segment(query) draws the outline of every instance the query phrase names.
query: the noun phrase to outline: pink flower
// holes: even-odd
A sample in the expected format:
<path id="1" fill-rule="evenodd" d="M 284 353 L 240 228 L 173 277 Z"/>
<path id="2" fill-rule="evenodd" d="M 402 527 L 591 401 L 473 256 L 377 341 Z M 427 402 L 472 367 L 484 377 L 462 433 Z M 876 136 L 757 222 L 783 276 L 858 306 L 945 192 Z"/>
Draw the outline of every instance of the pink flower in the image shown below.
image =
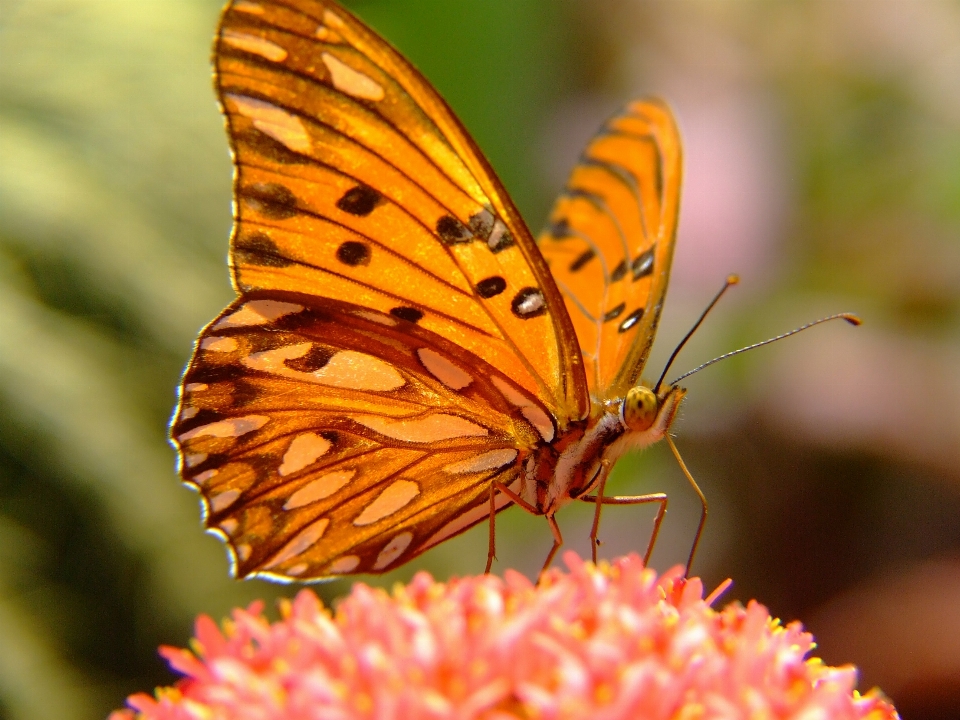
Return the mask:
<path id="1" fill-rule="evenodd" d="M 115 711 L 110 720 L 345 720 L 349 718 L 495 720 L 515 718 L 668 719 L 732 718 L 826 720 L 898 718 L 895 708 L 875 689 L 861 696 L 855 689 L 857 671 L 851 666 L 834 668 L 806 655 L 813 649 L 813 638 L 796 622 L 783 627 L 760 603 L 732 604 L 716 612 L 696 577 L 683 582 L 679 567 L 659 578 L 634 555 L 597 567 L 569 553 L 564 557 L 570 573 L 552 569 L 538 587 L 511 570 L 502 579 L 491 574 L 439 583 L 423 572 L 391 595 L 358 582 L 332 615 L 308 589 L 281 605 L 282 619 L 272 624 L 262 616 L 262 603 L 235 612 L 222 631 L 206 615 L 197 619 L 194 652 L 166 647 L 160 652 L 183 678 L 173 687 L 129 697 L 130 710 Z"/>

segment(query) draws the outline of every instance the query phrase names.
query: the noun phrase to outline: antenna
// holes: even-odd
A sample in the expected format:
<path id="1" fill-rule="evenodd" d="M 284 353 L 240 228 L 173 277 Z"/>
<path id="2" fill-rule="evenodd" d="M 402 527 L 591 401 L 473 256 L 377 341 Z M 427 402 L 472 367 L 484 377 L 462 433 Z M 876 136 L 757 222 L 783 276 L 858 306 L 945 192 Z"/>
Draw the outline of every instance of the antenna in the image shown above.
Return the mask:
<path id="1" fill-rule="evenodd" d="M 699 327 L 706 317 L 726 291 L 730 287 L 739 283 L 739 277 L 735 274 L 731 274 L 726 279 L 724 285 L 709 304 L 694 325 L 677 346 L 669 358 L 653 390 L 654 393 L 657 394 L 669 369 L 681 350 Z"/>
<path id="2" fill-rule="evenodd" d="M 842 319 L 855 326 L 861 325 L 862 321 L 858 316 L 852 313 L 838 313 L 809 323 L 790 331 L 774 337 L 719 356 L 685 373 L 672 381 L 670 385 L 675 385 L 685 378 L 719 361 L 774 342 L 808 329 L 819 324 L 838 319 Z"/>

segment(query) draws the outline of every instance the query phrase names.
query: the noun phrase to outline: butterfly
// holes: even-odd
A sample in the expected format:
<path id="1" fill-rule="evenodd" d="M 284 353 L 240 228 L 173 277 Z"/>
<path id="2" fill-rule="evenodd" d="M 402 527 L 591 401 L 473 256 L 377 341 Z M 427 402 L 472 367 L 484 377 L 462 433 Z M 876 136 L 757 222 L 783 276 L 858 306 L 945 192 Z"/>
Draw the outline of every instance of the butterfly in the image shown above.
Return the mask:
<path id="1" fill-rule="evenodd" d="M 237 298 L 201 332 L 185 375 L 171 429 L 183 480 L 201 492 L 206 527 L 227 541 L 235 575 L 298 581 L 389 570 L 486 519 L 491 523 L 488 569 L 493 558 L 495 513 L 514 503 L 547 519 L 555 540 L 546 567 L 563 540 L 553 515 L 573 499 L 595 502 L 594 541 L 603 504 L 654 503 L 660 505 L 647 556 L 666 507 L 665 494 L 604 498 L 606 476 L 621 453 L 665 439 L 686 392 L 678 386 L 650 387 L 640 381 L 664 302 L 675 241 L 681 178 L 681 145 L 675 120 L 666 104 L 654 99 L 631 102 L 606 122 L 584 151 L 549 216 L 546 230 L 535 240 L 486 159 L 446 103 L 409 62 L 347 10 L 326 0 L 234 0 L 224 9 L 215 44 L 215 79 L 234 158 L 234 221 L 229 260 Z"/>

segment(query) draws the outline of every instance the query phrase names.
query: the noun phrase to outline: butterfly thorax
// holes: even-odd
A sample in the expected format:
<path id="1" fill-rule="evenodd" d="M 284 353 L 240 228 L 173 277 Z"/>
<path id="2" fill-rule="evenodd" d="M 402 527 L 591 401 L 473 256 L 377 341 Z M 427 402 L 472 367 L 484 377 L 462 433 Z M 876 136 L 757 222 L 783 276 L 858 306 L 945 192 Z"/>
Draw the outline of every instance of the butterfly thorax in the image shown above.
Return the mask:
<path id="1" fill-rule="evenodd" d="M 521 487 L 521 497 L 543 514 L 552 515 L 562 506 L 596 488 L 622 454 L 628 450 L 645 448 L 663 438 L 675 418 L 686 390 L 673 386 L 658 396 L 645 386 L 639 386 L 630 391 L 625 398 L 606 402 L 594 401 L 592 414 L 585 423 L 573 426 L 550 443 L 542 446 L 530 456 L 525 464 Z"/>

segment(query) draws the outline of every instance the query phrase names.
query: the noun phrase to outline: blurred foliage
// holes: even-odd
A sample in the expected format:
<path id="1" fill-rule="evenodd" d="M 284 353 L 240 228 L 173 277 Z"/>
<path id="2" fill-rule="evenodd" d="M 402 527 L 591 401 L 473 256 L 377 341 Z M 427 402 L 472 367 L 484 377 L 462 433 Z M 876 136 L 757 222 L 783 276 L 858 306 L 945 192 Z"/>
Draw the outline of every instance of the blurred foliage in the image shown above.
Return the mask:
<path id="1" fill-rule="evenodd" d="M 230 222 L 230 162 L 210 82 L 209 52 L 220 0 L 1 0 L 0 22 L 0 639 L 0 719 L 101 718 L 128 693 L 171 682 L 155 647 L 183 643 L 198 612 L 223 617 L 233 606 L 290 592 L 268 583 L 231 581 L 220 542 L 200 532 L 196 496 L 179 486 L 165 434 L 178 380 L 197 331 L 232 298 L 224 261 Z M 721 351 L 805 319 L 837 298 L 854 300 L 888 336 L 954 352 L 960 333 L 960 104 L 948 76 L 959 68 L 946 40 L 937 90 L 904 39 L 900 56 L 856 38 L 857 22 L 833 11 L 859 3 L 685 2 L 508 0 L 467 3 L 444 0 L 358 0 L 349 6 L 398 46 L 435 83 L 483 147 L 535 230 L 548 207 L 544 131 L 569 100 L 596 94 L 610 110 L 641 86 L 660 90 L 660 77 L 732 61 L 775 108 L 794 185 L 769 287 L 719 320 L 689 352 Z M 701 411 L 691 406 L 681 448 L 714 504 L 701 561 L 708 584 L 733 575 L 741 598 L 757 596 L 788 617 L 804 616 L 862 579 L 928 558 L 960 556 L 960 461 L 949 447 L 937 463 L 870 439 L 826 445 L 771 414 L 753 382 L 770 355 L 733 361 L 696 385 Z M 661 568 L 684 557 L 698 507 L 667 457 L 656 451 L 620 462 L 611 488 L 629 493 L 669 488 L 672 510 L 654 559 Z M 535 571 L 551 542 L 543 521 L 511 510 L 498 522 L 499 566 Z M 376 581 L 388 584 L 426 566 L 440 576 L 483 569 L 485 528 L 440 546 L 420 561 Z M 646 516 L 616 508 L 605 515 L 606 554 L 637 549 L 645 540 Z M 573 508 L 560 518 L 571 546 L 585 553 L 589 508 Z M 890 376 L 889 413 L 921 379 Z M 904 717 L 937 717 L 948 683 Z M 329 601 L 343 591 L 343 581 L 319 588 Z M 922 27 L 904 2 L 903 28 Z M 916 416 L 901 418 L 908 441 Z M 945 16 L 957 18 L 958 5 L 945 1 Z M 898 357 L 903 347 L 891 341 L 885 351 Z"/>

